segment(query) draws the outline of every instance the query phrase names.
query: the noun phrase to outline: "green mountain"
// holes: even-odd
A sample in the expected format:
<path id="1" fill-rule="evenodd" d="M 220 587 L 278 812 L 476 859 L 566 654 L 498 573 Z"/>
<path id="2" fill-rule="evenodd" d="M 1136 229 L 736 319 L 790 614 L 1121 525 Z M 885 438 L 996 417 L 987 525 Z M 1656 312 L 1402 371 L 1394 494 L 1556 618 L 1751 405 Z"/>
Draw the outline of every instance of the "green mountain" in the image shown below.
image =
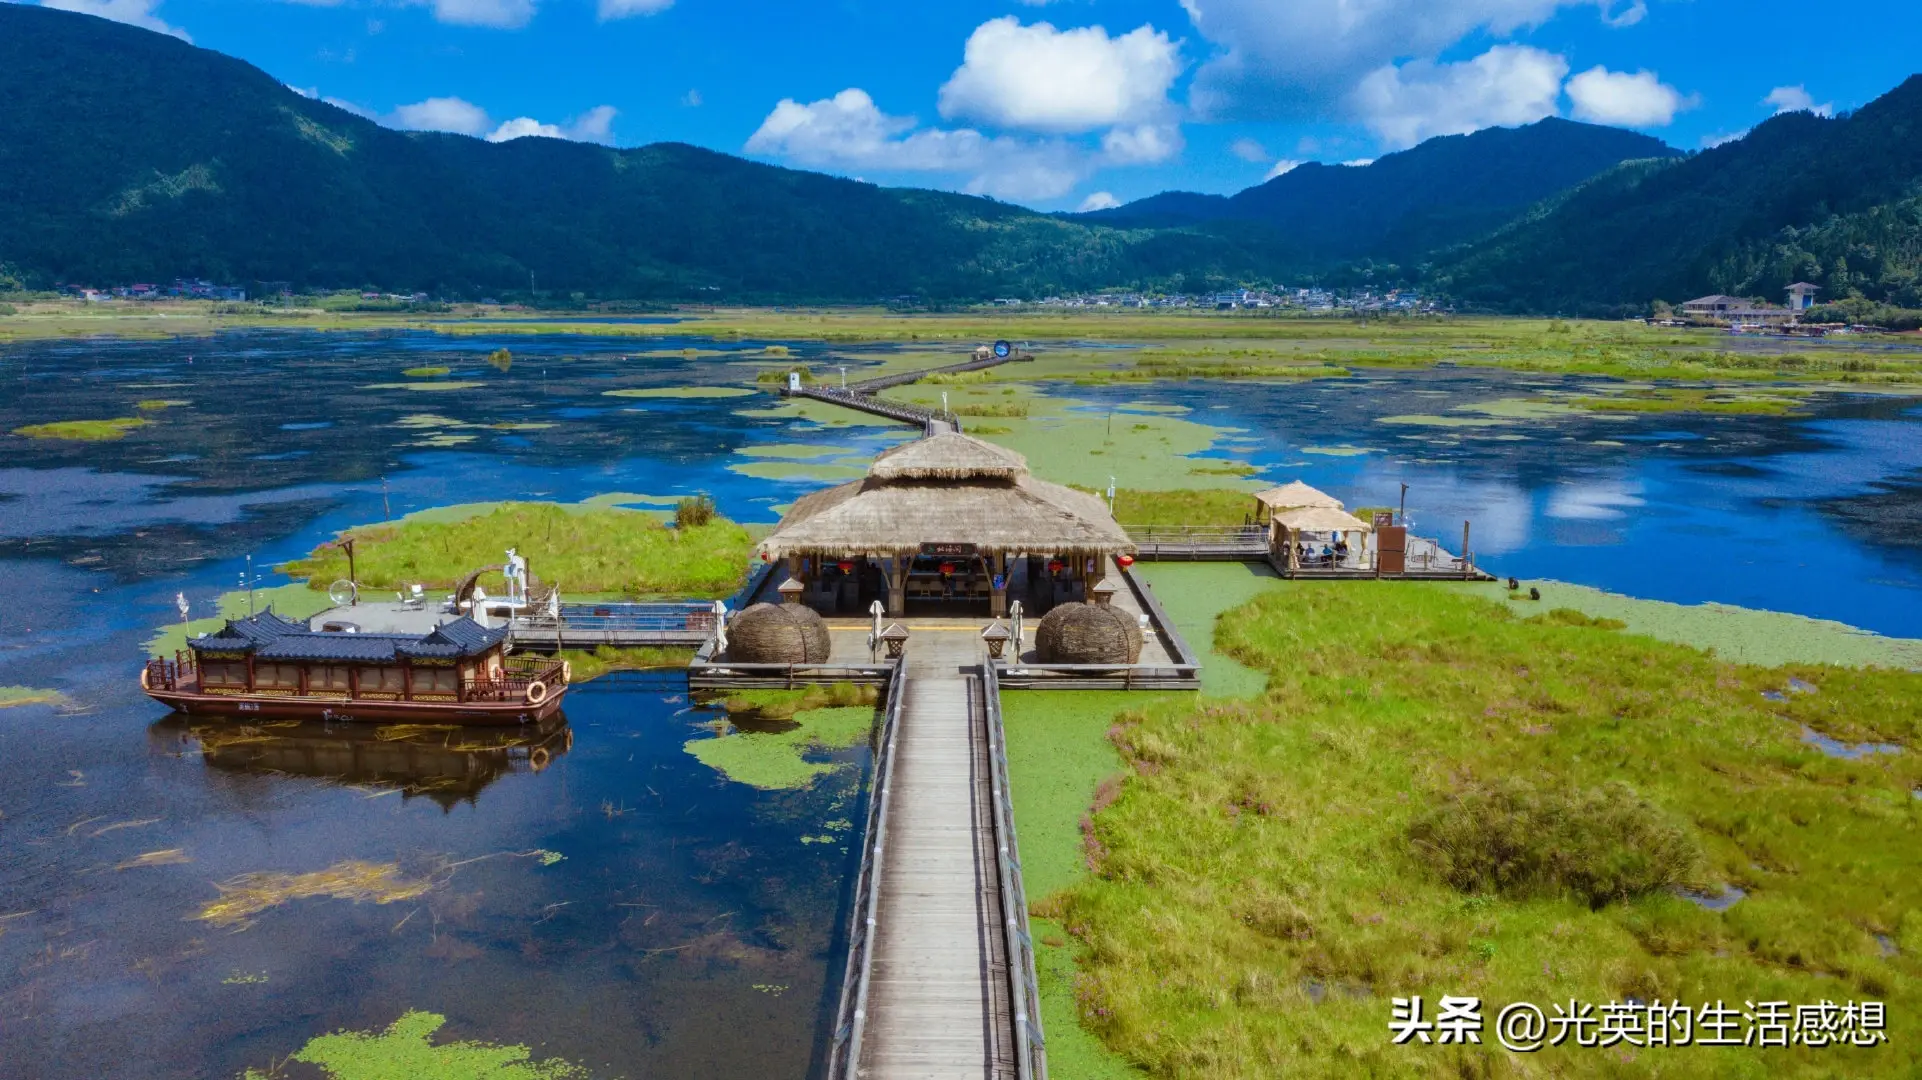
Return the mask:
<path id="1" fill-rule="evenodd" d="M 287 281 L 306 286 L 372 286 L 463 295 L 526 289 L 611 296 L 861 301 L 904 294 L 953 299 L 1148 284 L 1200 290 L 1278 270 L 1270 250 L 1237 238 L 1183 230 L 1130 230 L 1070 222 L 981 198 L 873 185 L 759 164 L 685 145 L 665 144 L 622 150 L 538 137 L 493 144 L 464 136 L 393 131 L 290 90 L 252 65 L 157 34 L 83 15 L 0 2 L 0 263 L 30 282 L 118 283 L 195 276 L 227 281 Z"/>
<path id="2" fill-rule="evenodd" d="M 1823 287 L 1830 302 L 1854 297 L 1906 307 L 1922 305 L 1922 76 L 1918 76 L 1852 114 L 1830 120 L 1802 112 L 1779 116 L 1760 125 L 1745 138 L 1676 161 L 1628 163 L 1542 205 L 1497 233 L 1442 258 L 1433 282 L 1464 301 L 1497 309 L 1608 314 L 1642 309 L 1655 298 L 1677 303 L 1712 292 L 1781 300 L 1783 287 L 1803 279 Z"/>
<path id="3" fill-rule="evenodd" d="M 1077 220 L 1133 227 L 1170 227 L 1216 222 L 1257 223 L 1305 256 L 1322 263 L 1367 258 L 1409 262 L 1434 249 L 1485 236 L 1534 204 L 1562 192 L 1628 160 L 1672 158 L 1679 153 L 1655 138 L 1628 131 L 1552 118 L 1518 128 L 1490 128 L 1469 135 L 1439 137 L 1362 166 L 1309 163 L 1231 197 L 1168 192 L 1116 208 L 1076 216 Z"/>

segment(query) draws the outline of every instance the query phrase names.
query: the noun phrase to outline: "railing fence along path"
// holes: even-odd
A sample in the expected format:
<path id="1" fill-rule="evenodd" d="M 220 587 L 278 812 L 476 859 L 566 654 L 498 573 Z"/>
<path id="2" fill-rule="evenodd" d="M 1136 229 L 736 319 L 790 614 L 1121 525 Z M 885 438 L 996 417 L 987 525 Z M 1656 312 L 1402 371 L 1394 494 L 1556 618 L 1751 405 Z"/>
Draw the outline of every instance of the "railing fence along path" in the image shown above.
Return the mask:
<path id="1" fill-rule="evenodd" d="M 1009 783 L 1005 733 L 995 664 L 983 662 L 981 684 L 987 731 L 1002 910 L 1006 925 L 1007 968 L 1010 996 L 1014 1006 L 1013 1031 L 1019 1080 L 1047 1080 L 1047 1064 L 1034 951 Z"/>

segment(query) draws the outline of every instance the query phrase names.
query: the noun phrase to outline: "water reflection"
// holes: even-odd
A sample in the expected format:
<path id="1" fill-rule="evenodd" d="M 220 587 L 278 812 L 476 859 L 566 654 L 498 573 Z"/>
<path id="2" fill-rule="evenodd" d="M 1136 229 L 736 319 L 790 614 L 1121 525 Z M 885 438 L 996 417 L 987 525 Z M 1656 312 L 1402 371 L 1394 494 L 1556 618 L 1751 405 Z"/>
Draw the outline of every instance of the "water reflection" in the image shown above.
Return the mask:
<path id="1" fill-rule="evenodd" d="M 573 747 L 574 735 L 562 713 L 537 725 L 515 728 L 438 725 L 379 725 L 298 721 L 246 724 L 199 720 L 175 712 L 150 727 L 150 738 L 156 745 L 199 753 L 209 768 L 227 773 L 280 774 L 317 778 L 348 786 L 398 789 L 404 801 L 422 795 L 449 811 L 460 802 L 472 803 L 482 791 L 506 775 L 518 772 L 541 773 Z"/>

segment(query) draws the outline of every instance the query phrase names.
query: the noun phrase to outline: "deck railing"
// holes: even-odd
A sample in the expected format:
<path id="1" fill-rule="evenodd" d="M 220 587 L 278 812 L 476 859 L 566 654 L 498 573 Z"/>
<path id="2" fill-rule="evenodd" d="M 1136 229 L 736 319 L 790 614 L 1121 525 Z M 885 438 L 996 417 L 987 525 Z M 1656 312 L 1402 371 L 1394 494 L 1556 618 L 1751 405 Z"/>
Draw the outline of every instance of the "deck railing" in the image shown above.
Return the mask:
<path id="1" fill-rule="evenodd" d="M 905 697 L 905 664 L 896 664 L 889 678 L 885 710 L 870 786 L 869 813 L 849 924 L 848 957 L 829 1050 L 826 1075 L 831 1080 L 858 1080 L 861 1042 L 865 1029 L 873 958 L 876 918 L 881 890 L 881 874 L 897 732 Z"/>
<path id="2" fill-rule="evenodd" d="M 504 658 L 501 678 L 467 678 L 462 680 L 461 698 L 466 701 L 501 702 L 525 700 L 531 684 L 541 682 L 550 697 L 564 689 L 566 684 L 563 680 L 564 662 L 547 657 L 516 656 Z"/>
<path id="3" fill-rule="evenodd" d="M 1047 1065 L 1034 951 L 1008 774 L 1005 734 L 997 675 L 993 661 L 982 664 L 982 692 L 988 738 L 993 817 L 999 870 L 1000 897 L 1005 926 L 1010 998 L 1014 1008 L 1014 1044 L 1019 1080 L 1047 1080 Z"/>

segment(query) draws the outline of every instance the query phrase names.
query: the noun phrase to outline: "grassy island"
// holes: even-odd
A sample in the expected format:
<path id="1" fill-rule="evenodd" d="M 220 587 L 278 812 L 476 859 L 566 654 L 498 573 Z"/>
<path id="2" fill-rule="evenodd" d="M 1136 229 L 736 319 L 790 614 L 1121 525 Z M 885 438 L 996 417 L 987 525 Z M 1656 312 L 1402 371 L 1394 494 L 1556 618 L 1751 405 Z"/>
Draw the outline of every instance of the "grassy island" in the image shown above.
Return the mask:
<path id="1" fill-rule="evenodd" d="M 13 434 L 29 438 L 93 442 L 121 440 L 135 430 L 148 425 L 151 421 L 142 417 L 123 417 L 105 419 L 60 421 L 29 425 L 13 429 Z"/>
<path id="2" fill-rule="evenodd" d="M 1249 696 L 1059 703 L 1012 694 L 1008 711 L 1016 797 L 1050 989 L 1049 1037 L 1094 1076 L 1128 1075 L 1130 1063 L 1160 1077 L 1526 1076 L 1643 1076 L 1665 1064 L 1679 1075 L 1910 1076 L 1922 1058 L 1910 1033 L 1922 999 L 1922 891 L 1911 870 L 1922 831 L 1921 676 L 1887 669 L 1807 665 L 1757 668 L 1617 629 L 1623 621 L 1559 610 L 1526 617 L 1465 587 L 1269 583 L 1215 624 L 1215 647 L 1266 683 Z M 1496 1046 L 1411 1048 L 1388 1043 L 1388 997 L 1479 995 L 1492 1015 L 1508 1002 L 1715 1001 L 1885 1001 L 1889 1042 L 1873 1048 L 1631 1049 L 1637 1057 L 1570 1046 L 1519 1059 Z"/>
<path id="3" fill-rule="evenodd" d="M 723 598 L 741 586 L 753 545 L 746 528 L 722 517 L 678 528 L 654 513 L 611 507 L 541 503 L 505 503 L 451 521 L 431 514 L 347 530 L 341 537 L 355 540 L 357 576 L 364 590 L 398 590 L 417 583 L 432 589 L 447 589 L 476 568 L 501 565 L 506 548 L 512 547 L 528 558 L 532 573 L 542 582 L 561 586 L 564 595 L 617 593 L 636 597 Z M 311 588 L 323 590 L 348 574 L 346 553 L 330 543 L 280 568 L 291 576 L 306 577 Z"/>

